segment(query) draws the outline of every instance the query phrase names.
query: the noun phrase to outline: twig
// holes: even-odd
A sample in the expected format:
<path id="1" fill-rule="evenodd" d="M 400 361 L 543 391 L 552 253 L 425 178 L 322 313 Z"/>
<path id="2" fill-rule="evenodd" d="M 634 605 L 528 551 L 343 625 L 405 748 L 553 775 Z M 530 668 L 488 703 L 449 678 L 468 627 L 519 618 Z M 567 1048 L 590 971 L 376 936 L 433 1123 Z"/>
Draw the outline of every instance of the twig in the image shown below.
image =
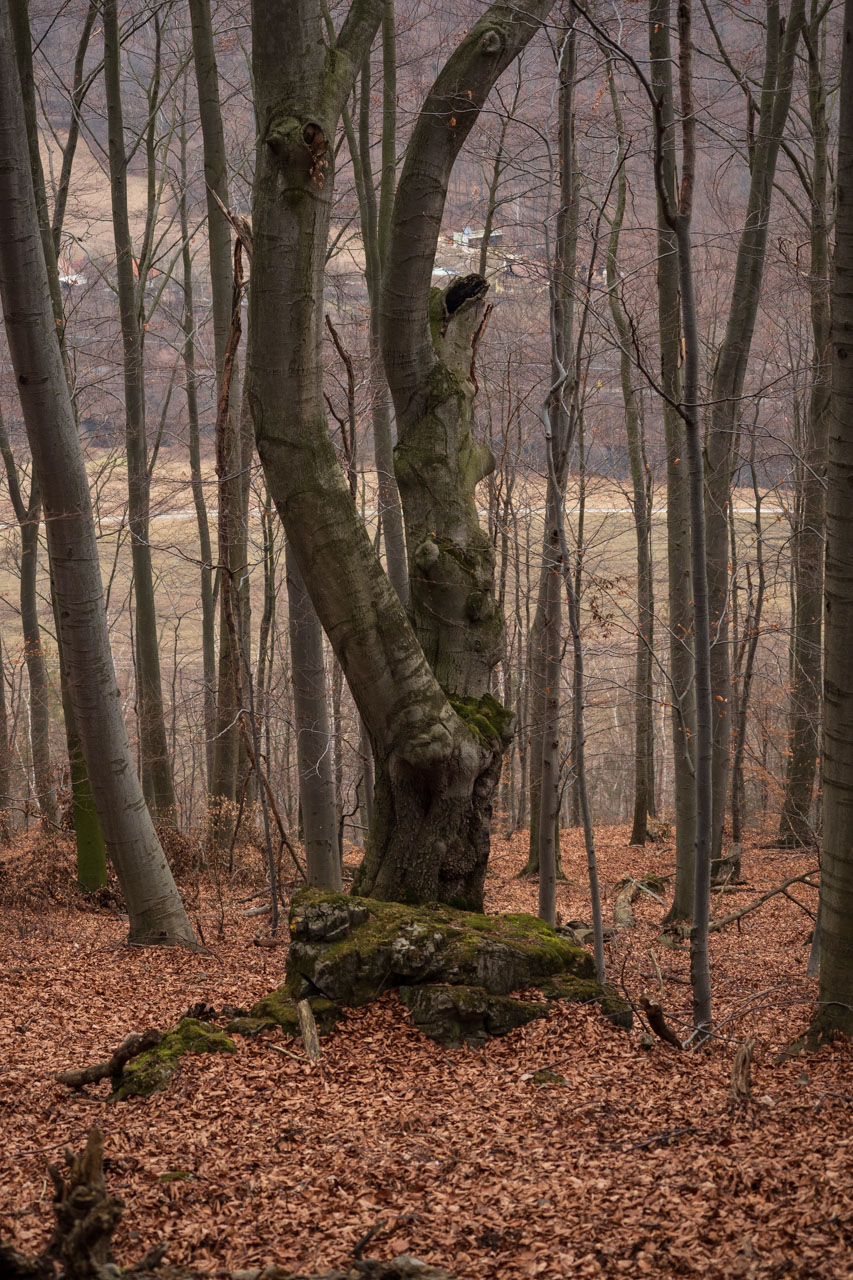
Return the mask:
<path id="1" fill-rule="evenodd" d="M 386 1225 L 387 1219 L 383 1217 L 376 1222 L 361 1238 L 354 1247 L 351 1256 L 357 1262 L 361 1261 L 363 1251 L 366 1246 L 381 1230 Z"/>
<path id="2" fill-rule="evenodd" d="M 266 1047 L 269 1049 L 303 1063 L 306 1063 L 310 1060 L 303 1055 L 297 1054 L 282 1046 L 266 1042 Z"/>

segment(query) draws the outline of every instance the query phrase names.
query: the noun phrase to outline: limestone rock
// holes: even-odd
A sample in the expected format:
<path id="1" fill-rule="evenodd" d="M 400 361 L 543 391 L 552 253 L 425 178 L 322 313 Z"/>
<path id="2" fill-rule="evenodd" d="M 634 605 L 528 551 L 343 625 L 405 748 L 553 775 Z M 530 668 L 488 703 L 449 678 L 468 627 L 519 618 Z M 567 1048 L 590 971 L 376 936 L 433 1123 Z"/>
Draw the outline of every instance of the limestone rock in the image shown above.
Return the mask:
<path id="1" fill-rule="evenodd" d="M 573 939 L 565 938 L 533 915 L 515 914 L 489 917 L 444 906 L 416 907 L 306 889 L 294 896 L 290 920 L 291 943 L 285 986 L 252 1008 L 253 1019 L 268 1016 L 285 1027 L 295 1000 L 310 998 L 313 1006 L 359 1006 L 372 1002 L 385 990 L 397 987 L 417 1026 L 429 1036 L 451 1046 L 482 1044 L 488 1035 L 502 1035 L 536 1017 L 547 1016 L 547 1004 L 513 998 L 511 992 L 537 987 L 547 991 L 549 999 L 597 1000 L 617 1025 L 630 1025 L 630 1008 L 597 985 L 592 956 Z"/>

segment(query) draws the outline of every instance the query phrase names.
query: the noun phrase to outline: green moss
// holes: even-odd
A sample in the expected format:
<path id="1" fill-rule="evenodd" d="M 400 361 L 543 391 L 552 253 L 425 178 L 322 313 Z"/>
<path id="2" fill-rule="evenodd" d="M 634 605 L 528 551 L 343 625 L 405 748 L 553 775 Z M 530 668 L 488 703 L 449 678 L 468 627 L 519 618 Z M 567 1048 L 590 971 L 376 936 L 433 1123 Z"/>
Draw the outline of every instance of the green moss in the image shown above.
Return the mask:
<path id="1" fill-rule="evenodd" d="M 487 747 L 492 747 L 496 742 L 501 743 L 508 740 L 514 719 L 514 713 L 506 708 L 488 693 L 479 698 L 450 696 L 449 700 L 454 711 L 476 737 Z"/>
<path id="2" fill-rule="evenodd" d="M 178 1181 L 186 1181 L 193 1180 L 195 1176 L 193 1173 L 182 1170 L 177 1170 L 173 1171 L 168 1171 L 158 1176 L 158 1181 L 162 1183 L 170 1183 Z"/>
<path id="3" fill-rule="evenodd" d="M 601 986 L 594 977 L 577 977 L 561 973 L 542 985 L 543 992 L 548 1000 L 567 1000 L 577 1003 L 597 1003 L 605 1017 L 615 1026 L 630 1031 L 633 1021 L 632 1007 L 609 985 Z"/>
<path id="4" fill-rule="evenodd" d="M 534 1083 L 541 1086 L 560 1085 L 568 1083 L 565 1077 L 548 1069 L 543 1069 L 533 1073 L 532 1078 Z"/>
<path id="5" fill-rule="evenodd" d="M 171 1080 L 181 1056 L 185 1053 L 226 1052 L 231 1053 L 236 1052 L 236 1047 L 231 1039 L 221 1030 L 192 1018 L 185 1018 L 176 1027 L 165 1034 L 157 1046 L 133 1059 L 125 1067 L 119 1087 L 113 1095 L 113 1100 L 122 1100 L 135 1096 L 146 1096 L 166 1088 Z"/>
<path id="6" fill-rule="evenodd" d="M 286 985 L 272 992 L 253 1005 L 250 1011 L 250 1019 L 259 1024 L 259 1028 L 276 1026 L 280 1026 L 285 1035 L 296 1037 L 301 1035 L 295 1001 L 291 998 Z M 322 997 L 314 997 L 309 1001 L 320 1034 L 326 1034 L 331 1031 L 340 1016 L 341 1010 L 339 1005 Z"/>
<path id="7" fill-rule="evenodd" d="M 285 988 L 278 988 L 254 1004 L 250 1010 L 250 1017 L 269 1026 L 281 1026 L 290 1034 L 298 1034 L 298 1020 L 294 1003 L 287 993 Z"/>

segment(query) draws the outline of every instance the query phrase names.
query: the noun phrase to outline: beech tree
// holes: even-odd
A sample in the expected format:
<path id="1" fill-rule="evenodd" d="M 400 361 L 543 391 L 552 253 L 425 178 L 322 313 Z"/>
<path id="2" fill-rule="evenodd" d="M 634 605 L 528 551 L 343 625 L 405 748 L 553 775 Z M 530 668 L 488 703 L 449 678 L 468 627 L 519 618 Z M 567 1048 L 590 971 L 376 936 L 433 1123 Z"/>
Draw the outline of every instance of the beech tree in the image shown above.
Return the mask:
<path id="1" fill-rule="evenodd" d="M 0 294 L 14 373 L 29 441 L 35 477 L 41 491 L 63 655 L 76 722 L 107 846 L 121 883 L 130 920 L 131 942 L 195 944 L 194 936 L 146 806 L 132 760 L 109 643 L 97 544 L 88 487 L 55 322 L 30 170 L 22 100 L 7 7 L 0 5 Z"/>
<path id="2" fill-rule="evenodd" d="M 853 629 L 853 510 L 850 499 L 853 470 L 853 0 L 845 0 L 843 28 L 834 267 L 831 331 L 831 394 L 827 472 L 827 542 L 825 588 L 825 650 L 823 760 L 823 847 L 820 914 L 821 934 L 820 988 L 821 1021 L 849 1035 L 853 1034 L 853 806 L 853 668 L 850 661 L 850 636 Z"/>
<path id="3" fill-rule="evenodd" d="M 353 0 L 332 50 L 326 43 L 319 0 L 259 0 L 253 6 L 253 58 L 259 137 L 253 204 L 254 252 L 250 301 L 249 394 L 259 453 L 297 563 L 369 733 L 377 766 L 372 829 L 356 889 L 384 898 L 481 904 L 488 852 L 491 802 L 513 717 L 488 695 L 489 677 L 500 656 L 501 621 L 493 597 L 493 548 L 477 517 L 474 490 L 493 464 L 490 452 L 472 436 L 473 360 L 488 285 L 477 275 L 429 293 L 436 246 L 452 166 L 494 83 L 547 16 L 552 0 L 492 5 L 465 35 L 432 86 L 409 141 L 394 204 L 382 288 L 382 350 L 399 426 L 395 468 L 405 520 L 410 589 L 408 616 L 376 556 L 329 439 L 322 390 L 323 280 L 332 198 L 336 135 L 341 112 L 382 18 L 382 0 Z"/>

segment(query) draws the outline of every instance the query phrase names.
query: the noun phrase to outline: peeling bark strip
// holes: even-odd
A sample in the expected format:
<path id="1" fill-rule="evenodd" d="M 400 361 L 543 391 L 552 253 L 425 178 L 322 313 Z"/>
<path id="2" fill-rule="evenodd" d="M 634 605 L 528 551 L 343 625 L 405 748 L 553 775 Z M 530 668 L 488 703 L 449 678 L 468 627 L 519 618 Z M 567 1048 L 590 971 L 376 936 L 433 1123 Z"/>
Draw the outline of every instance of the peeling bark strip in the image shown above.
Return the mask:
<path id="1" fill-rule="evenodd" d="M 529 0 L 527 10 L 495 4 L 471 29 L 439 75 L 414 131 L 396 198 L 383 289 L 383 317 L 391 322 L 391 344 L 383 347 L 401 430 L 398 453 L 410 462 L 410 475 L 427 470 L 436 498 L 432 512 L 413 494 L 405 520 L 423 536 L 408 537 L 413 556 L 433 532 L 435 549 L 455 561 L 452 609 L 442 628 L 428 614 L 436 585 L 430 582 L 422 606 L 413 605 L 415 632 L 370 543 L 329 440 L 322 390 L 323 281 L 334 177 L 334 137 L 343 107 L 381 21 L 383 0 L 353 0 L 331 50 L 324 43 L 321 7 L 316 0 L 264 0 L 253 5 L 253 64 L 260 131 L 253 202 L 254 256 L 249 308 L 252 342 L 248 364 L 249 396 L 260 458 L 301 574 L 369 732 L 377 763 L 376 814 L 359 888 L 378 897 L 453 900 L 472 907 L 481 904 L 489 840 L 490 803 L 513 720 L 486 693 L 501 626 L 492 595 L 491 550 L 475 516 L 473 487 L 491 463 L 487 451 L 471 439 L 471 343 L 481 318 L 482 285 L 460 306 L 430 315 L 430 283 L 440 219 L 453 162 L 496 79 L 536 31 L 552 0 Z M 472 634 L 460 647 L 449 643 L 463 621 Z M 442 452 L 435 437 L 446 432 L 452 445 Z M 432 649 L 426 658 L 418 637 L 428 638 Z"/>

